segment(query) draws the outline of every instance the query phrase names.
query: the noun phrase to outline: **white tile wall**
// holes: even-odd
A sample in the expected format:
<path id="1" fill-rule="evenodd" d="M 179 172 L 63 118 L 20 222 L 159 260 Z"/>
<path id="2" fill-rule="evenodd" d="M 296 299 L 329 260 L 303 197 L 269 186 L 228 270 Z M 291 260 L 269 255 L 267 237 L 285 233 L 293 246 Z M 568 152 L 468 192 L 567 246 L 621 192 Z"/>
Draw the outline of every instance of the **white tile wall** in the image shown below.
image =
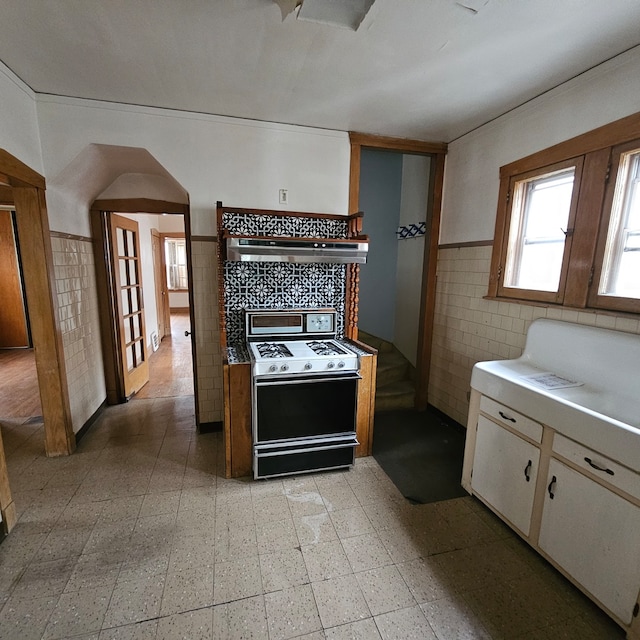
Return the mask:
<path id="1" fill-rule="evenodd" d="M 517 358 L 524 348 L 526 333 L 532 320 L 541 317 L 562 320 L 640 334 L 640 319 L 570 309 L 552 308 L 482 299 L 487 292 L 492 246 L 439 249 L 438 259 L 437 286 L 432 359 L 430 372 L 429 403 L 462 424 L 466 424 L 472 365 L 479 361 Z"/>
<path id="2" fill-rule="evenodd" d="M 87 240 L 51 237 L 58 308 L 58 315 L 62 336 L 72 421 L 74 432 L 78 431 L 99 407 L 106 395 L 101 345 L 97 293 L 96 294 L 94 259 L 92 242 Z"/>
<path id="3" fill-rule="evenodd" d="M 193 275 L 192 286 L 195 304 L 194 313 L 195 328 L 197 381 L 199 398 L 199 415 L 201 423 L 223 421 L 222 356 L 220 346 L 219 313 L 218 304 L 217 257 L 218 243 L 209 241 L 191 241 Z"/>

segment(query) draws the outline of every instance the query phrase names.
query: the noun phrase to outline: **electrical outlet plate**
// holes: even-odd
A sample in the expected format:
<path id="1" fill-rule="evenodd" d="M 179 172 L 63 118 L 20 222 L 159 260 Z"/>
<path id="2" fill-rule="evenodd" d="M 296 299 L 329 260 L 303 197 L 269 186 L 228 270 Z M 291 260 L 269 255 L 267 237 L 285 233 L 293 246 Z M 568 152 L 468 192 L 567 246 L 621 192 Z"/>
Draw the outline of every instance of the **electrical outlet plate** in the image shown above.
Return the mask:
<path id="1" fill-rule="evenodd" d="M 280 189 L 279 192 L 279 203 L 282 204 L 288 204 L 288 190 L 286 189 Z"/>

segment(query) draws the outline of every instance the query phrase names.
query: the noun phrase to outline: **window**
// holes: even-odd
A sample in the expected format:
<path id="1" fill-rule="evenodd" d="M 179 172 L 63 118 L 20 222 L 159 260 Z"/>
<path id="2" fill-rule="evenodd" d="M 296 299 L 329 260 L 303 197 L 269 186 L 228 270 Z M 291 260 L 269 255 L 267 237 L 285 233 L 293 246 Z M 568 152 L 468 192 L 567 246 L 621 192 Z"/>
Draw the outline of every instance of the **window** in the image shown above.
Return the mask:
<path id="1" fill-rule="evenodd" d="M 640 313 L 640 138 L 640 114 L 636 114 L 501 168 L 501 183 L 488 297 L 494 297 L 560 304 L 570 307 L 607 309 Z"/>
<path id="2" fill-rule="evenodd" d="M 186 242 L 184 238 L 165 238 L 165 258 L 167 273 L 167 285 L 169 290 L 188 290 L 187 262 L 186 261 Z"/>

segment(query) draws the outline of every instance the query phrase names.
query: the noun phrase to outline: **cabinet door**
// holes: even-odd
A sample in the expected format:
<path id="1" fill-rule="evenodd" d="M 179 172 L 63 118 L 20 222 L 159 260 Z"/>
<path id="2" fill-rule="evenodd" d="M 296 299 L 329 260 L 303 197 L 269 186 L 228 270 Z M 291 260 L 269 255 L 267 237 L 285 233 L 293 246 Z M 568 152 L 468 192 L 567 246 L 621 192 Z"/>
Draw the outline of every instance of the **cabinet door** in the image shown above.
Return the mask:
<path id="1" fill-rule="evenodd" d="M 551 459 L 538 546 L 624 623 L 629 625 L 640 586 L 640 508 L 556 460 Z"/>
<path id="2" fill-rule="evenodd" d="M 537 447 L 501 427 L 483 416 L 479 416 L 471 484 L 474 491 L 501 514 L 527 537 L 529 533 L 540 451 Z"/>

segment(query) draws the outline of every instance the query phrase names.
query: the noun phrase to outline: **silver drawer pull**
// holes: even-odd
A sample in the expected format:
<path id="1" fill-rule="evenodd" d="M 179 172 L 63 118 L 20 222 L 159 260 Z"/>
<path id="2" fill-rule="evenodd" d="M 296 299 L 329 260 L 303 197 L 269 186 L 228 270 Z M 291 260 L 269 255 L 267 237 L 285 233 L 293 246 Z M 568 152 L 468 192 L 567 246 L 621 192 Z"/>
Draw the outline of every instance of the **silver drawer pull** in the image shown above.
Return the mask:
<path id="1" fill-rule="evenodd" d="M 612 470 L 608 468 L 601 467 L 596 464 L 588 457 L 584 457 L 584 460 L 593 468 L 599 471 L 605 472 L 606 473 L 612 476 L 615 475 L 613 470 Z"/>
<path id="2" fill-rule="evenodd" d="M 499 415 L 505 420 L 515 423 L 516 423 L 516 419 L 509 416 L 501 411 L 499 411 Z"/>

